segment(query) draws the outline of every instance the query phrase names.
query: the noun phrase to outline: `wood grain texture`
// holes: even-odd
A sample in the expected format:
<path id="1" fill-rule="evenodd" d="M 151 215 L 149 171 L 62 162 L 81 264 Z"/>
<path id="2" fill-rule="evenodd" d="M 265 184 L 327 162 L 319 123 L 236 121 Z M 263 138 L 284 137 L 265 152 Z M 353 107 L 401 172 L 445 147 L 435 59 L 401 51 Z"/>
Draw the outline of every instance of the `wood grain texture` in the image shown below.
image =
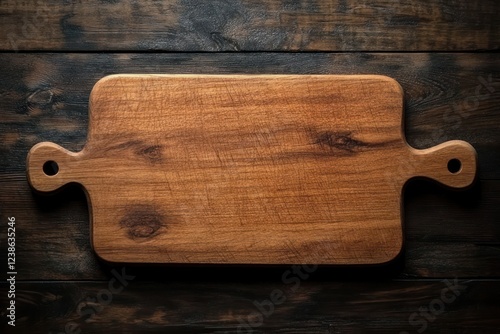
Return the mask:
<path id="1" fill-rule="evenodd" d="M 19 311 L 25 316 L 17 322 L 16 330 L 33 333 L 62 333 L 69 322 L 82 332 L 102 332 L 103 327 L 107 333 L 171 333 L 278 333 L 398 333 L 402 331 L 413 333 L 424 330 L 428 333 L 497 333 L 500 291 L 498 282 L 466 280 L 430 281 L 338 282 L 314 280 L 318 272 L 314 272 L 304 281 L 281 282 L 279 273 L 265 280 L 257 276 L 258 284 L 235 282 L 207 282 L 193 281 L 145 282 L 138 276 L 113 296 L 110 302 L 99 302 L 98 297 L 109 288 L 109 281 L 87 282 L 69 282 L 23 283 L 18 286 L 20 299 Z M 282 291 L 285 300 L 271 308 L 264 301 L 269 300 L 271 292 L 277 290 Z M 265 304 L 263 319 L 261 325 L 258 316 L 262 311 L 256 305 Z M 126 275 L 133 276 L 131 272 L 125 271 Z M 122 287 L 114 281 L 116 288 Z M 249 327 L 249 321 L 255 325 Z"/>
<path id="2" fill-rule="evenodd" d="M 102 259 L 115 262 L 206 263 L 250 263 L 273 264 L 302 263 L 331 264 L 370 264 L 387 262 L 395 258 L 402 250 L 401 207 L 402 187 L 412 177 L 427 177 L 454 188 L 470 187 L 476 175 L 476 151 L 464 141 L 450 141 L 425 150 L 415 150 L 407 144 L 402 131 L 403 93 L 399 84 L 391 78 L 382 76 L 290 75 L 115 75 L 103 78 L 93 87 L 89 104 L 89 132 L 86 145 L 81 152 L 72 153 L 51 142 L 40 142 L 30 150 L 27 160 L 28 180 L 36 191 L 49 192 L 73 182 L 83 185 L 89 200 L 93 248 Z M 394 162 L 396 158 L 406 161 L 407 170 Z M 58 170 L 47 171 L 47 165 L 58 165 Z"/>
<path id="3" fill-rule="evenodd" d="M 343 0 L 327 1 L 313 0 L 289 1 L 267 0 L 211 1 L 203 2 L 192 0 L 160 1 L 151 0 L 141 1 L 126 0 L 114 1 L 83 1 L 29 0 L 25 1 L 5 0 L 0 3 L 2 26 L 0 33 L 0 49 L 9 51 L 26 50 L 104 51 L 108 50 L 143 51 L 380 51 L 453 51 L 496 50 L 500 47 L 499 3 L 495 0 L 426 1 L 422 0 L 394 2 L 389 0 L 365 1 L 347 1 Z"/>

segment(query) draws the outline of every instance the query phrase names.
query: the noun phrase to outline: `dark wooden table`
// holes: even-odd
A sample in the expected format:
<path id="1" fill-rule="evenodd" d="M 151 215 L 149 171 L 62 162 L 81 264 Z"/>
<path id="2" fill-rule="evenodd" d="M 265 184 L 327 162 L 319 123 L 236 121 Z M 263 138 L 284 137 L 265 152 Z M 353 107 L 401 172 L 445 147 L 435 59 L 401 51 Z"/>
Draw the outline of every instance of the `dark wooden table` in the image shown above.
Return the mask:
<path id="1" fill-rule="evenodd" d="M 142 332 L 215 333 L 358 333 L 495 333 L 500 331 L 500 74 L 498 50 L 500 45 L 500 4 L 497 0 L 369 1 L 282 1 L 268 0 L 202 1 L 109 0 L 105 1 L 2 0 L 0 7 L 0 237 L 1 259 L 0 323 L 1 333 L 138 333 Z M 405 92 L 405 129 L 409 144 L 421 149 L 452 139 L 465 139 L 477 149 L 479 160 L 478 182 L 466 191 L 452 192 L 426 180 L 412 180 L 404 190 L 405 250 L 398 260 L 382 266 L 301 268 L 258 266 L 159 266 L 115 265 L 100 262 L 92 252 L 89 239 L 89 214 L 84 194 L 76 185 L 50 197 L 33 194 L 25 178 L 25 157 L 31 145 L 48 139 L 76 152 L 86 143 L 88 95 L 97 79 L 112 73 L 299 73 L 384 74 L 399 80 Z M 7 241 L 8 217 L 16 217 L 16 327 L 8 326 Z"/>

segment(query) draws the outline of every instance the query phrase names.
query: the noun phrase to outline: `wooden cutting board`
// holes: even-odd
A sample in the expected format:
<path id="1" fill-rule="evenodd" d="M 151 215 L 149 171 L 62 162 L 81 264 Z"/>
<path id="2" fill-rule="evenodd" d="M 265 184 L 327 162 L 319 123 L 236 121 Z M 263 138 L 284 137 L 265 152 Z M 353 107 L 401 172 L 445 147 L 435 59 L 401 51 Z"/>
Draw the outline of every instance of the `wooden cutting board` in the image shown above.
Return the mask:
<path id="1" fill-rule="evenodd" d="M 462 141 L 450 141 L 429 149 L 415 150 L 407 144 L 402 130 L 403 94 L 400 85 L 391 78 L 371 75 L 346 76 L 326 75 L 112 75 L 99 80 L 91 93 L 89 110 L 90 118 L 87 144 L 81 152 L 73 153 L 53 143 L 45 142 L 35 145 L 28 154 L 27 168 L 29 183 L 38 191 L 49 192 L 71 182 L 78 182 L 85 189 L 89 202 L 93 248 L 102 259 L 115 262 L 288 264 L 295 263 L 328 264 L 370 264 L 387 262 L 396 257 L 402 249 L 402 188 L 409 178 L 419 176 L 431 178 L 453 188 L 466 187 L 474 181 L 476 169 L 476 153 L 472 146 Z"/>

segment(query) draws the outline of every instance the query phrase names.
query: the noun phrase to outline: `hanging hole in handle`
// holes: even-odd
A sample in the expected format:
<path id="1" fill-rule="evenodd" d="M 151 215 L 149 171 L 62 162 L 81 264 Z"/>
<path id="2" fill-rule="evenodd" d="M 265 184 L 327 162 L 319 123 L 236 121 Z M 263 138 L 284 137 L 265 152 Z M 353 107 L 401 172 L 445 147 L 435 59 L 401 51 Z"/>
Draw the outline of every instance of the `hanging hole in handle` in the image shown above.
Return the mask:
<path id="1" fill-rule="evenodd" d="M 48 176 L 53 176 L 57 174 L 59 170 L 59 166 L 58 165 L 55 161 L 49 160 L 50 161 L 46 161 L 43 166 L 43 172 Z"/>
<path id="2" fill-rule="evenodd" d="M 447 167 L 450 173 L 455 174 L 459 173 L 460 172 L 462 168 L 462 164 L 460 160 L 455 158 L 448 160 L 448 162 Z"/>

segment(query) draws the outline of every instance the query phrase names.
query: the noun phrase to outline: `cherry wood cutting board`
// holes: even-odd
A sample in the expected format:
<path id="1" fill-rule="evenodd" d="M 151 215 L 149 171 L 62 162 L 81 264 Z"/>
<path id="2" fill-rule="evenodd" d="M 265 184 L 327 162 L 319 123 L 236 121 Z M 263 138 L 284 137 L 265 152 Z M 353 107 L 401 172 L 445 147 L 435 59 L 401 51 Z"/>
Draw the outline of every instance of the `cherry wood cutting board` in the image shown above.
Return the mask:
<path id="1" fill-rule="evenodd" d="M 71 182 L 80 183 L 86 191 L 90 210 L 92 245 L 97 254 L 105 260 L 116 262 L 288 264 L 295 263 L 328 264 L 371 264 L 388 262 L 400 253 L 403 241 L 402 222 L 402 190 L 408 179 L 419 176 L 431 178 L 453 188 L 466 187 L 474 181 L 476 170 L 476 153 L 472 146 L 462 141 L 450 141 L 425 150 L 416 150 L 407 144 L 402 127 L 403 93 L 398 83 L 389 77 L 370 75 L 112 75 L 102 79 L 94 86 L 90 97 L 88 142 L 82 151 L 73 153 L 53 143 L 45 142 L 35 145 L 28 154 L 27 169 L 29 182 L 36 191 L 49 192 Z"/>

